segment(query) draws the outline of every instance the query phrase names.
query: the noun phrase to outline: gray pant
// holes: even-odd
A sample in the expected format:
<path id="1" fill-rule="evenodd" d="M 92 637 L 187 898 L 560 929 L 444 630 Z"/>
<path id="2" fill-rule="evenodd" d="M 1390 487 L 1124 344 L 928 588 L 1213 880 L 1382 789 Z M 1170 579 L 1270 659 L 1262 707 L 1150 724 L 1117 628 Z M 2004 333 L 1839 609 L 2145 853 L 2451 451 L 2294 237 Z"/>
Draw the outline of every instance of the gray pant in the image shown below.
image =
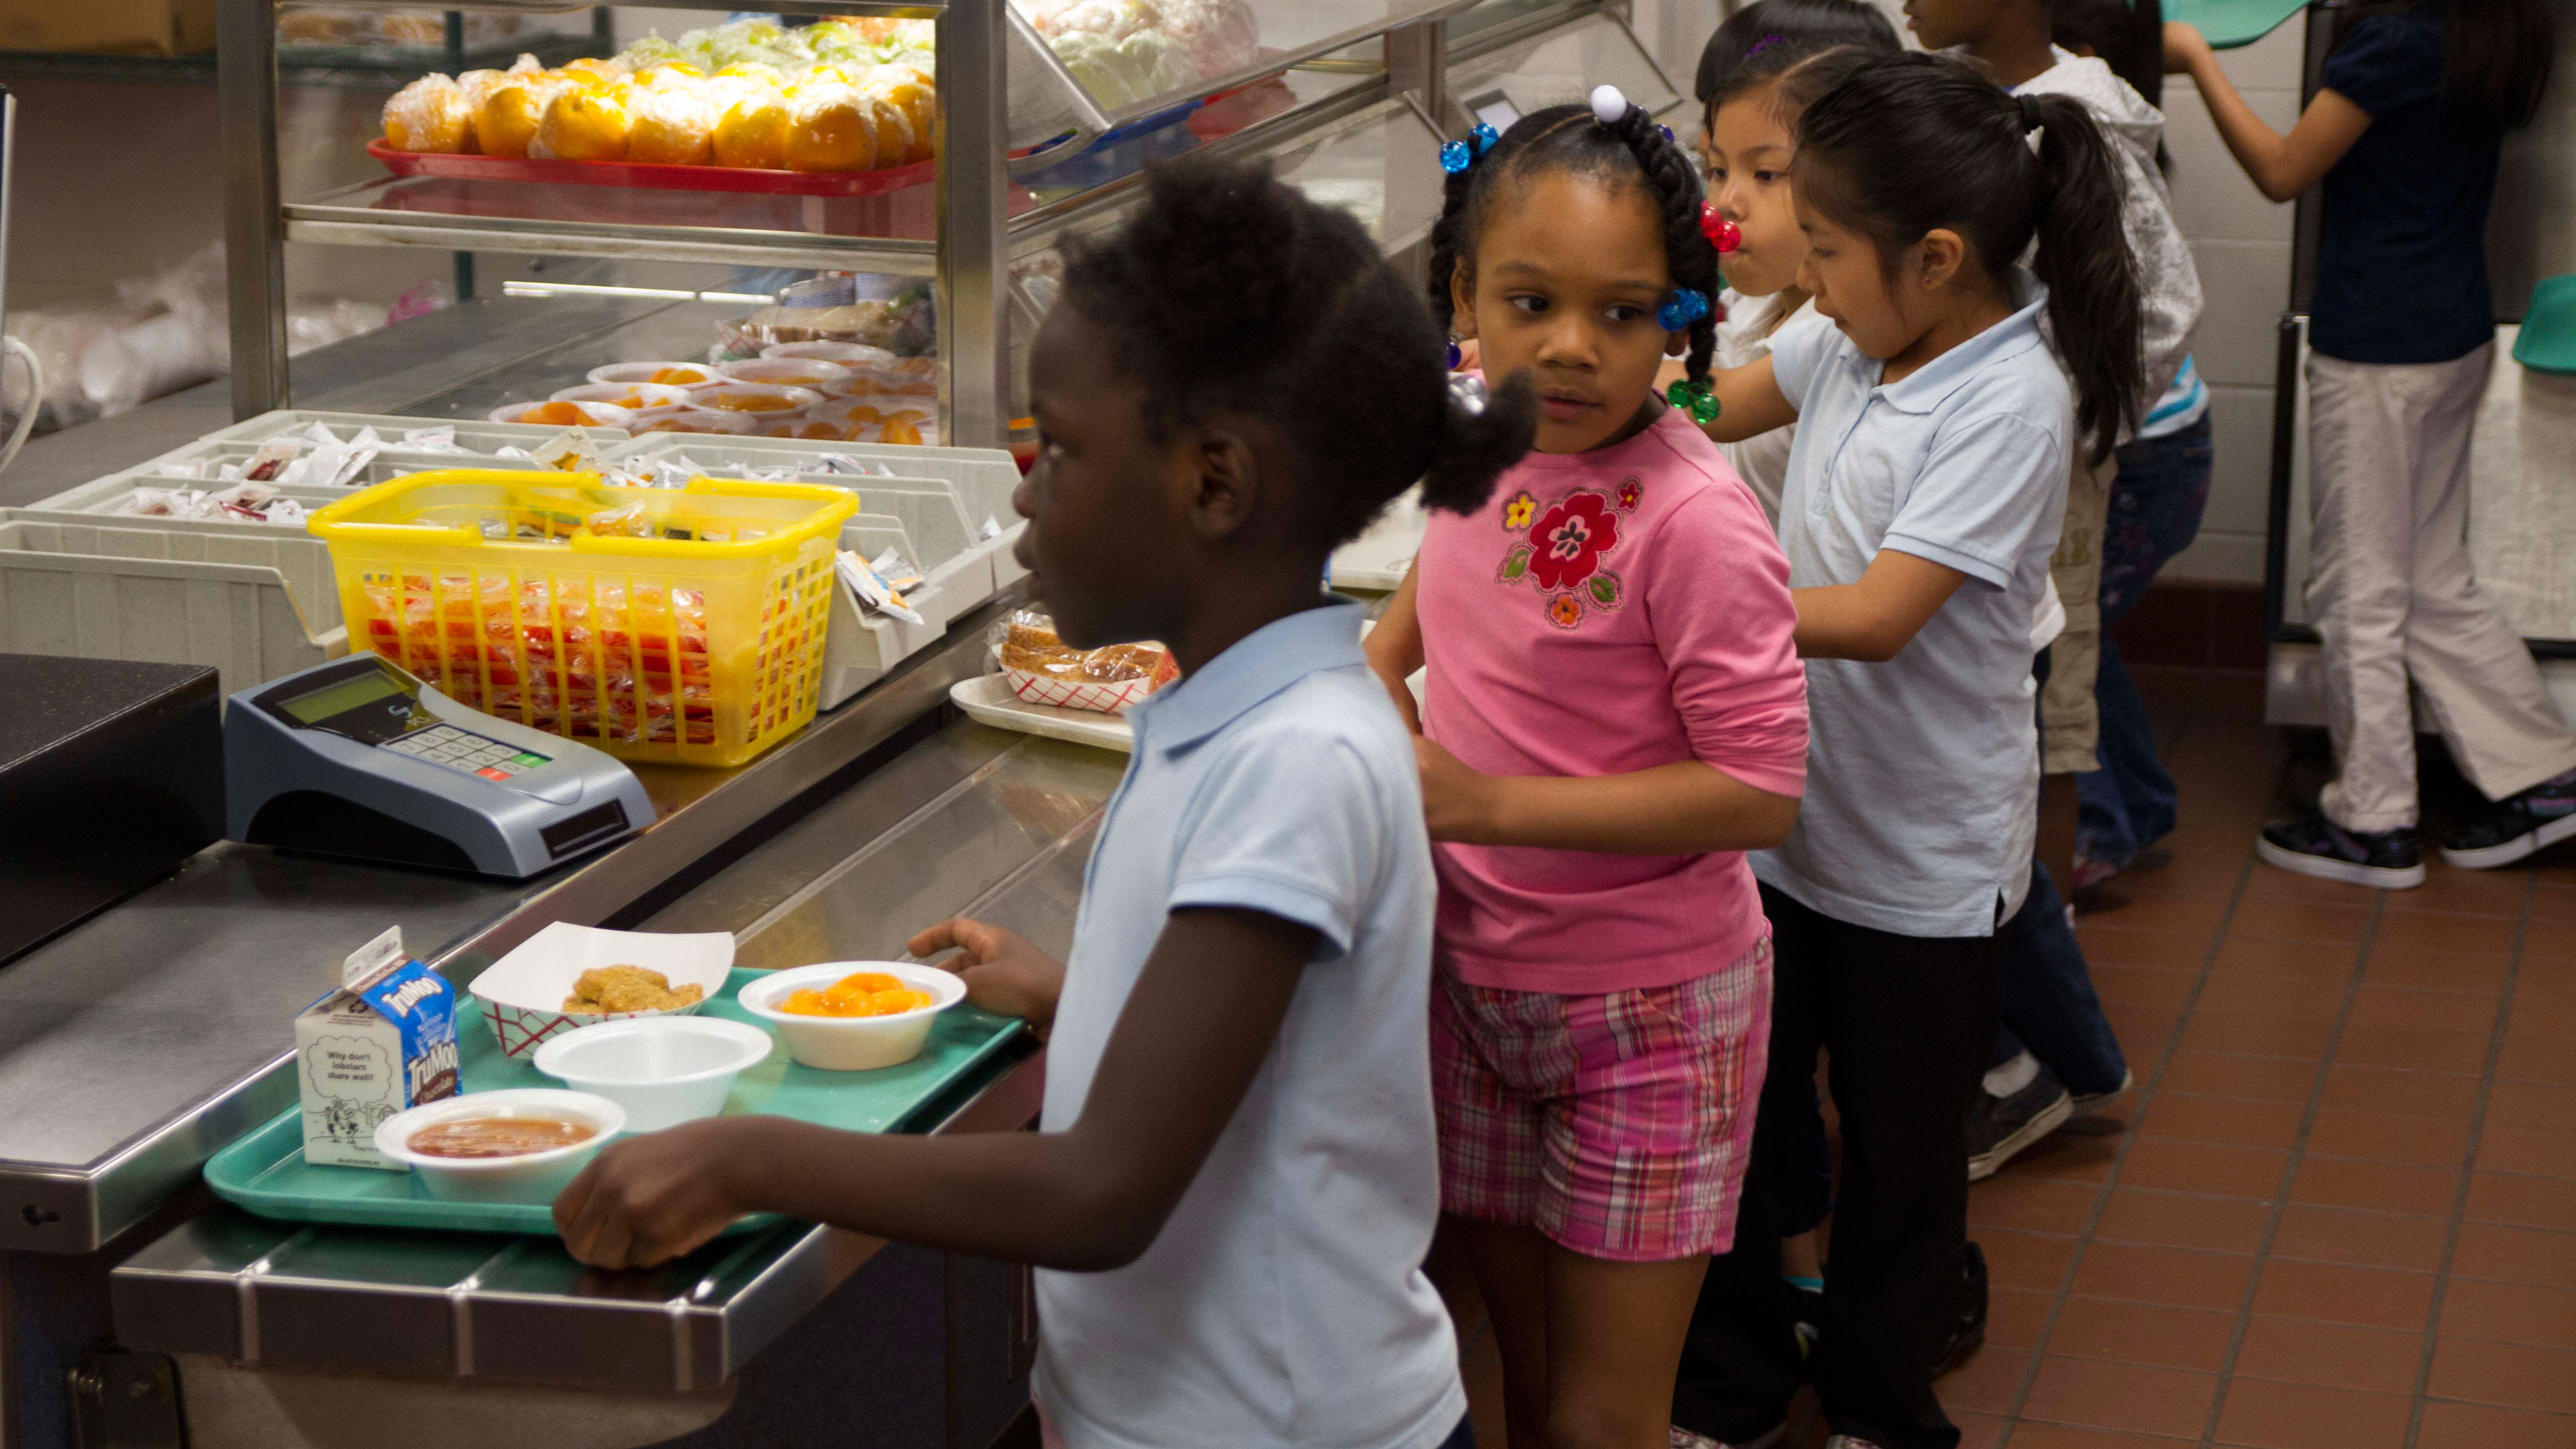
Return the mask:
<path id="1" fill-rule="evenodd" d="M 2576 766 L 2576 743 L 2548 697 L 2527 648 L 2476 586 L 2466 537 L 2471 429 L 2492 361 L 2492 344 L 2453 362 L 2418 365 L 2360 364 L 2312 353 L 2308 363 L 2312 455 L 2312 567 L 2305 600 L 2323 640 L 2328 720 L 2340 767 L 2322 800 L 2327 817 L 2348 830 L 2377 831 L 2416 825 L 2418 818 L 2410 681 L 2423 695 L 2453 757 L 2471 782 L 2490 799 L 2502 799 Z"/>

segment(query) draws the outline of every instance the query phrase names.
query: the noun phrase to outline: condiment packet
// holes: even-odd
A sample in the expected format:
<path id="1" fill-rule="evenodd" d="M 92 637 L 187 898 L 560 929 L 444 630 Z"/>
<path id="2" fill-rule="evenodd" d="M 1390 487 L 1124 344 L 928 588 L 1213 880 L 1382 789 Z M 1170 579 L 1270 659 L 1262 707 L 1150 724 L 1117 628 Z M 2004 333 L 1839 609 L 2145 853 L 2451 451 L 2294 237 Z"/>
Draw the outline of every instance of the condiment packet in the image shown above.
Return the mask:
<path id="1" fill-rule="evenodd" d="M 594 442 L 581 429 L 568 429 L 537 449 L 531 456 L 545 466 L 568 472 L 601 472 L 600 454 Z"/>
<path id="2" fill-rule="evenodd" d="M 402 436 L 402 447 L 416 451 L 447 453 L 463 453 L 467 451 L 455 442 L 456 431 L 453 424 L 408 430 Z"/>
<path id="3" fill-rule="evenodd" d="M 185 491 L 138 487 L 129 501 L 119 511 L 128 515 L 151 517 L 189 517 L 188 495 Z"/>
<path id="4" fill-rule="evenodd" d="M 889 587 L 899 592 L 917 588 L 925 581 L 922 572 L 900 554 L 899 550 L 890 548 L 869 562 L 869 568 L 885 581 Z"/>
<path id="5" fill-rule="evenodd" d="M 345 443 L 335 440 L 317 443 L 308 453 L 288 465 L 276 475 L 276 481 L 298 486 L 337 488 L 351 485 L 380 449 L 379 439 L 373 442 L 355 440 Z M 377 439 L 371 428 L 362 435 L 367 439 Z M 315 428 L 328 438 L 328 431 L 316 423 Z"/>
<path id="6" fill-rule="evenodd" d="M 646 506 L 639 500 L 588 515 L 584 523 L 594 536 L 644 538 L 656 535 Z"/>
<path id="7" fill-rule="evenodd" d="M 278 436 L 263 442 L 243 467 L 239 476 L 254 481 L 272 481 L 278 479 L 284 470 L 302 458 L 306 445 L 302 439 L 290 436 Z"/>
<path id="8" fill-rule="evenodd" d="M 864 609 L 868 609 L 918 625 L 926 624 L 926 619 L 905 602 L 898 591 L 871 564 L 854 550 L 841 550 L 836 555 L 836 571 Z"/>
<path id="9" fill-rule="evenodd" d="M 207 496 L 205 501 L 216 512 L 254 521 L 263 521 L 268 510 L 278 497 L 276 488 L 266 483 L 244 482 Z"/>
<path id="10" fill-rule="evenodd" d="M 263 521 L 273 524 L 300 526 L 308 519 L 307 511 L 299 501 L 293 498 L 281 497 L 269 502 L 262 515 Z"/>
<path id="11" fill-rule="evenodd" d="M 821 466 L 814 471 L 855 476 L 884 478 L 896 476 L 891 469 L 882 464 L 850 455 L 826 454 L 818 460 Z"/>
<path id="12" fill-rule="evenodd" d="M 1004 530 L 996 515 L 989 514 L 982 527 L 982 538 L 988 541 L 1000 538 Z"/>

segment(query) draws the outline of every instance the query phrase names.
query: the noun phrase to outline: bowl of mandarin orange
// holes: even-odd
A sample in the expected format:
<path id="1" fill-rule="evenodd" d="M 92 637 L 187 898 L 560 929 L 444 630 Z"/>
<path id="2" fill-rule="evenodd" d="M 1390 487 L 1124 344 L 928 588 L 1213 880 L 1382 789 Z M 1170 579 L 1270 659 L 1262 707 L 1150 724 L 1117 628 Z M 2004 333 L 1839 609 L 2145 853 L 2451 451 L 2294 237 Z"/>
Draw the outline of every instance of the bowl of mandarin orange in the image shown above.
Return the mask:
<path id="1" fill-rule="evenodd" d="M 957 975 L 936 967 L 892 962 L 838 962 L 780 970 L 744 987 L 738 995 L 742 1008 L 773 1028 L 798 1064 L 823 1070 L 852 1071 L 880 1069 L 906 1063 L 919 1053 L 937 1016 L 965 999 L 965 985 Z"/>

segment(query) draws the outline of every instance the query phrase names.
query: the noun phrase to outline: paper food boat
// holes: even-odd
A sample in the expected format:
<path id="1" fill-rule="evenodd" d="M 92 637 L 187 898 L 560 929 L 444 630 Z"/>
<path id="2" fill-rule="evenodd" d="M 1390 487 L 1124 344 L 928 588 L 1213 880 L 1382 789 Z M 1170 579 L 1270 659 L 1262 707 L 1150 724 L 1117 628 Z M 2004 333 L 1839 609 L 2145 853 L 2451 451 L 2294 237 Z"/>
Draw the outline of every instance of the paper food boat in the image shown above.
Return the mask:
<path id="1" fill-rule="evenodd" d="M 549 925 L 484 971 L 470 987 L 507 1057 L 527 1057 L 553 1035 L 606 1021 L 635 1017 L 694 1014 L 726 986 L 736 944 L 731 933 L 673 934 L 612 931 L 559 922 Z M 676 1009 L 618 1013 L 568 1013 L 559 1009 L 583 971 L 613 965 L 631 965 L 662 973 L 674 991 L 694 983 L 701 988 L 700 1002 Z"/>

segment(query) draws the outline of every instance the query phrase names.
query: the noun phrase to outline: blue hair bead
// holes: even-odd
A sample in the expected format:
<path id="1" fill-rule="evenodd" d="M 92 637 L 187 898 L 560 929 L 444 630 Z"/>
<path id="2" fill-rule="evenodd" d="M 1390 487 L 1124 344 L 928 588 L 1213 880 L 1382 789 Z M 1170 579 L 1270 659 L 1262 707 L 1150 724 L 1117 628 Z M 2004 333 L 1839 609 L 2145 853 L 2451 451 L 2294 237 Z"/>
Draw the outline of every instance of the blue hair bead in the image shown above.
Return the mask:
<path id="1" fill-rule="evenodd" d="M 1463 353 L 1454 337 L 1446 342 L 1446 368 L 1453 372 L 1457 371 L 1463 361 Z"/>
<path id="2" fill-rule="evenodd" d="M 1500 140 L 1498 131 L 1490 124 L 1479 122 L 1470 129 L 1469 138 L 1475 156 L 1480 158 Z"/>
<path id="3" fill-rule="evenodd" d="M 1679 288 L 1658 308 L 1658 322 L 1668 332 L 1682 331 L 1697 321 L 1710 315 L 1711 303 L 1706 294 L 1695 288 Z"/>
<path id="4" fill-rule="evenodd" d="M 1439 149 L 1439 160 L 1444 172 L 1454 175 L 1466 172 L 1473 163 L 1473 156 L 1467 144 L 1453 141 L 1444 143 Z"/>
<path id="5" fill-rule="evenodd" d="M 1676 139 L 1674 131 L 1667 125 L 1658 125 L 1658 130 L 1663 140 L 1668 143 L 1674 143 Z"/>

